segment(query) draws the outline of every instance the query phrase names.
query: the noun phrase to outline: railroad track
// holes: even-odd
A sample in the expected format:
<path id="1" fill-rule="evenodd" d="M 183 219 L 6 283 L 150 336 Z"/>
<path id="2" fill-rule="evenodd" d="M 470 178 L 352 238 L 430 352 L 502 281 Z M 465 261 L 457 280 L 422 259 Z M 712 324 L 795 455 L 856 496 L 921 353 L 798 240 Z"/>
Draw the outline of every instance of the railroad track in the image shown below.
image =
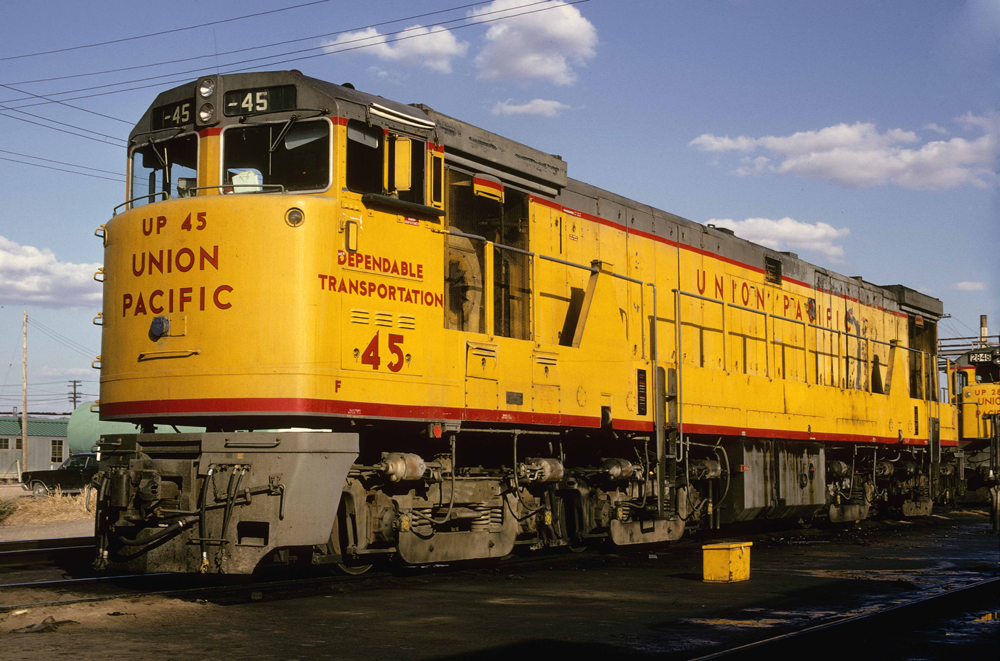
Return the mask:
<path id="1" fill-rule="evenodd" d="M 151 596 L 174 598 L 207 598 L 226 603 L 296 598 L 333 585 L 343 585 L 358 589 L 377 581 L 392 580 L 407 581 L 400 573 L 435 571 L 454 572 L 475 571 L 478 567 L 466 565 L 426 565 L 404 568 L 400 570 L 376 569 L 362 575 L 324 574 L 278 580 L 262 580 L 252 576 L 152 574 L 92 576 L 66 579 L 37 581 L 0 585 L 0 590 L 18 588 L 31 590 L 60 589 L 88 586 L 97 583 L 136 582 L 136 590 L 117 590 L 108 593 L 84 595 L 48 600 L 0 604 L 0 613 L 29 608 L 35 608 Z M 510 569 L 561 559 L 558 555 L 533 557 L 515 557 L 506 561 L 504 566 Z M 186 587 L 166 589 L 148 589 L 149 582 L 167 581 L 175 585 L 180 580 Z M 562 560 L 579 559 L 580 555 L 567 556 Z"/>
<path id="2" fill-rule="evenodd" d="M 968 585 L 924 595 L 908 601 L 826 622 L 754 642 L 692 658 L 688 661 L 707 661 L 713 659 L 808 658 L 812 659 L 843 658 L 852 650 L 862 649 L 865 642 L 883 646 L 887 644 L 887 636 L 895 637 L 918 631 L 924 626 L 941 621 L 951 616 L 969 612 L 979 607 L 995 607 L 1000 600 L 1000 577 L 991 577 Z"/>
<path id="3" fill-rule="evenodd" d="M 94 536 L 82 537 L 28 540 L 5 542 L 0 543 L 0 566 L 11 566 L 57 558 L 61 559 L 70 556 L 85 556 L 94 552 L 95 548 Z"/>

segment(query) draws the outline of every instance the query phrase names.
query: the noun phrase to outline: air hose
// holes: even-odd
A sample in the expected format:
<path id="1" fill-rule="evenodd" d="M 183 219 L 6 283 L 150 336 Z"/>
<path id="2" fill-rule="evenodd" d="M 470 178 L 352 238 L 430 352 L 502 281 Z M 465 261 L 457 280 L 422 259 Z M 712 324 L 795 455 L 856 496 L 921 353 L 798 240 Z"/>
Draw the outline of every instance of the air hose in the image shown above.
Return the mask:
<path id="1" fill-rule="evenodd" d="M 148 545 L 167 537 L 171 536 L 181 530 L 186 526 L 195 522 L 197 518 L 193 516 L 189 516 L 178 520 L 148 537 L 140 539 L 129 539 L 119 536 L 118 541 L 125 546 L 131 547 Z"/>

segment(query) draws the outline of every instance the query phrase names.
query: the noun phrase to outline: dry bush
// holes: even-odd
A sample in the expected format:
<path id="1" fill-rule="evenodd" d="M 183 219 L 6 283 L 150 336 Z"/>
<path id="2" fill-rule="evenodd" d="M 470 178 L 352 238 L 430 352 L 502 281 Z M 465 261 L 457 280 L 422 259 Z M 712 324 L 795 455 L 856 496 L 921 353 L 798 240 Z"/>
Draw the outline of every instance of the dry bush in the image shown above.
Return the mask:
<path id="1" fill-rule="evenodd" d="M 38 524 L 94 518 L 94 496 L 91 494 L 90 511 L 86 510 L 86 492 L 74 495 L 62 495 L 58 489 L 52 494 L 44 497 L 28 498 L 20 498 L 15 501 L 6 501 L 7 507 L 0 515 L 0 525 L 15 525 Z M 7 511 L 7 517 L 2 515 Z"/>
<path id="2" fill-rule="evenodd" d="M 17 502 L 14 500 L 0 500 L 0 525 L 17 510 Z"/>

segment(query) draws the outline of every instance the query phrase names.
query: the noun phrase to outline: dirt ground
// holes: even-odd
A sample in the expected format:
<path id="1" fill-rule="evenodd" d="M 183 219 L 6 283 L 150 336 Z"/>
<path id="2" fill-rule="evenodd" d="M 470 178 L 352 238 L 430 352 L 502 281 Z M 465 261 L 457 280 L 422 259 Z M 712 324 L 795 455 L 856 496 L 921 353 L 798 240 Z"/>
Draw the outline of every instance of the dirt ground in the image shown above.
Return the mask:
<path id="1" fill-rule="evenodd" d="M 23 489 L 20 484 L 0 484 L 0 500 L 6 500 L 23 497 L 30 496 L 30 492 Z"/>
<path id="2" fill-rule="evenodd" d="M 806 530 L 742 537 L 753 540 L 750 581 L 733 584 L 702 583 L 700 545 L 708 540 L 688 539 L 657 550 L 551 555 L 502 563 L 499 567 L 467 569 L 431 568 L 348 579 L 293 596 L 256 595 L 231 605 L 154 597 L 28 608 L 24 613 L 0 615 L 0 642 L 9 661 L 73 656 L 74 660 L 144 657 L 163 659 L 393 659 L 533 659 L 537 658 L 678 659 L 706 653 L 719 645 L 752 640 L 808 625 L 837 614 L 856 612 L 913 597 L 924 590 L 957 586 L 1000 571 L 1000 547 L 984 513 L 959 512 L 902 522 L 868 522 L 835 530 Z M 925 658 L 989 657 L 1000 632 L 997 621 L 976 623 L 970 615 L 960 637 L 953 628 L 927 643 Z M 48 618 L 77 621 L 46 633 L 14 634 L 10 631 Z M 0 589 L 0 606 L 17 599 L 67 598 L 58 592 L 13 593 Z M 913 632 L 893 631 L 894 639 Z"/>

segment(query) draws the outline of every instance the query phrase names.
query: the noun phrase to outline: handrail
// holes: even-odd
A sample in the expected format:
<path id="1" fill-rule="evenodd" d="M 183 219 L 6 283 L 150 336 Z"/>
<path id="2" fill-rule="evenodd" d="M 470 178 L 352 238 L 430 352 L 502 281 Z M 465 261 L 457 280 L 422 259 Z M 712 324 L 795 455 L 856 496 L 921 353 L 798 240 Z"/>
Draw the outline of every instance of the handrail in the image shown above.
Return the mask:
<path id="1" fill-rule="evenodd" d="M 721 305 L 723 310 L 721 332 L 723 336 L 723 357 L 724 371 L 729 373 L 728 350 L 728 338 L 730 333 L 726 328 L 727 321 L 726 308 L 731 308 L 760 315 L 765 317 L 764 337 L 762 341 L 768 346 L 779 344 L 783 347 L 790 347 L 796 350 L 802 349 L 807 360 L 809 352 L 808 337 L 804 334 L 801 346 L 770 337 L 768 319 L 778 319 L 821 331 L 837 334 L 837 361 L 847 360 L 848 366 L 851 360 L 863 363 L 867 372 L 872 362 L 872 343 L 890 347 L 897 347 L 922 356 L 931 356 L 935 355 L 923 350 L 901 345 L 898 340 L 884 341 L 844 330 L 835 329 L 732 303 L 726 301 L 676 289 L 671 289 L 677 296 L 677 334 L 678 368 L 681 364 L 680 354 L 682 322 L 680 312 L 680 297 L 684 296 Z M 867 345 L 864 358 L 857 358 L 848 353 L 847 343 L 851 337 Z M 819 351 L 818 342 L 811 352 L 816 356 L 815 379 L 818 384 L 819 366 L 819 355 L 834 355 Z M 771 378 L 770 362 L 771 357 L 769 348 L 765 353 L 765 376 Z M 869 377 L 866 392 L 871 392 L 872 383 Z M 809 383 L 807 365 L 805 382 Z M 924 401 L 934 401 L 925 397 L 920 397 Z M 923 366 L 920 372 L 927 374 Z M 850 369 L 842 366 L 838 369 Z M 843 343 L 839 338 L 843 335 Z"/>
<path id="2" fill-rule="evenodd" d="M 113 216 L 117 216 L 118 209 L 135 201 L 146 198 L 150 198 L 162 195 L 165 201 L 170 199 L 169 191 L 158 191 L 149 193 L 131 198 L 113 208 Z"/>
<path id="3" fill-rule="evenodd" d="M 386 195 L 371 193 L 362 194 L 362 202 L 371 205 L 380 205 L 403 211 L 408 211 L 413 213 L 440 217 L 445 215 L 444 210 L 418 203 L 410 202 Z"/>
<path id="4" fill-rule="evenodd" d="M 233 190 L 228 193 L 223 189 L 223 194 L 257 194 L 269 192 L 275 192 L 283 194 L 287 192 L 283 184 L 222 184 L 185 188 L 184 192 L 194 191 L 220 189 L 253 188 L 260 188 L 262 190 L 246 191 L 239 191 Z M 148 193 L 131 198 L 113 208 L 113 216 L 117 214 L 118 210 L 122 207 L 130 204 L 138 200 L 158 196 L 163 196 L 163 201 L 168 201 L 174 199 L 171 195 L 169 191 L 165 190 Z M 183 199 L 189 197 L 197 197 L 192 195 L 183 195 L 175 199 Z M 264 190 L 263 189 L 278 189 L 274 191 Z"/>

